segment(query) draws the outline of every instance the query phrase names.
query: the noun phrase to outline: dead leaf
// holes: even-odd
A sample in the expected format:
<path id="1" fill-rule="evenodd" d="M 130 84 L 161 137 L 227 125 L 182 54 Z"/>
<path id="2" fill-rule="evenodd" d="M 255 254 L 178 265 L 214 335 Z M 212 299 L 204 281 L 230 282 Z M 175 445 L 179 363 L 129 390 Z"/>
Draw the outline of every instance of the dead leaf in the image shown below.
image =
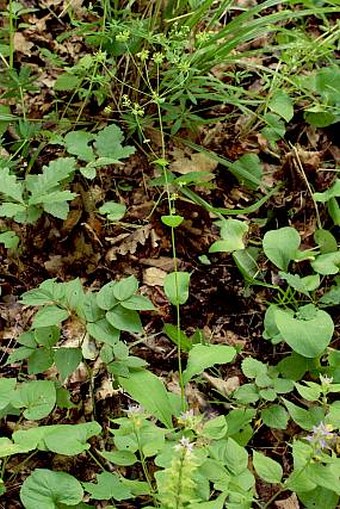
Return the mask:
<path id="1" fill-rule="evenodd" d="M 24 54 L 28 56 L 31 56 L 31 50 L 34 45 L 31 41 L 30 43 L 21 32 L 15 32 L 13 39 L 14 49 L 18 52 Z"/>
<path id="2" fill-rule="evenodd" d="M 164 284 L 164 280 L 167 274 L 165 271 L 156 267 L 151 267 L 146 269 L 145 269 L 143 273 L 143 283 L 149 286 L 163 286 Z"/>
<path id="3" fill-rule="evenodd" d="M 122 243 L 118 246 L 109 249 L 106 255 L 106 261 L 113 261 L 117 259 L 117 255 L 121 255 L 123 256 L 129 253 L 134 254 L 137 250 L 139 244 L 144 245 L 150 236 L 152 232 L 152 225 L 147 225 L 137 229 L 129 235 L 123 234 L 122 235 L 124 239 Z M 116 243 L 116 239 L 113 239 L 114 243 Z M 154 235 L 152 239 L 154 243 Z M 108 237 L 106 240 L 110 240 Z"/>
<path id="4" fill-rule="evenodd" d="M 184 150 L 176 148 L 172 153 L 175 159 L 170 165 L 170 169 L 175 172 L 184 175 L 189 173 L 198 171 L 210 173 L 215 170 L 218 165 L 218 163 L 203 153 L 198 153 L 190 154 L 188 157 L 184 151 Z"/>
<path id="5" fill-rule="evenodd" d="M 230 395 L 231 394 L 240 386 L 240 382 L 239 377 L 236 376 L 228 378 L 227 380 L 223 380 L 223 379 L 217 377 L 213 377 L 204 372 L 203 373 L 203 377 L 218 391 L 222 394 L 226 396 Z"/>
<path id="6" fill-rule="evenodd" d="M 275 506 L 279 509 L 300 509 L 300 507 L 298 499 L 295 493 L 291 493 L 293 494 L 288 498 L 280 501 L 275 501 Z"/>

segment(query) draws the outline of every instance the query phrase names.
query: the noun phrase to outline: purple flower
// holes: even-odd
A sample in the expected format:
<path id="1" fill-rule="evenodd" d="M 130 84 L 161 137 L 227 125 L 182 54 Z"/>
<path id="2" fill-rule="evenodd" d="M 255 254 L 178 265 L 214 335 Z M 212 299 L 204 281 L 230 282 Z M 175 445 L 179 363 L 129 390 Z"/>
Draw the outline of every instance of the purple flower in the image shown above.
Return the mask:
<path id="1" fill-rule="evenodd" d="M 313 426 L 312 432 L 310 435 L 306 436 L 306 440 L 314 447 L 315 453 L 319 453 L 325 450 L 330 450 L 335 443 L 336 435 L 332 431 L 332 427 L 321 422 L 318 426 Z"/>

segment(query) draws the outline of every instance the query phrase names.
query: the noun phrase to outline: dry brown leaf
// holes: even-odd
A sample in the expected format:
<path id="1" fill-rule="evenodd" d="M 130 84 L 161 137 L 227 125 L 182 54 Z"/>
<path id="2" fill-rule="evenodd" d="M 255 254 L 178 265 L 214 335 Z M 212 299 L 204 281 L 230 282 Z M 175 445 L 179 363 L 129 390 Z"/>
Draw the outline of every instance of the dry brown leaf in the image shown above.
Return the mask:
<path id="1" fill-rule="evenodd" d="M 275 506 L 279 509 L 300 509 L 300 505 L 297 497 L 295 493 L 293 493 L 289 498 L 279 501 L 275 501 Z"/>
<path id="2" fill-rule="evenodd" d="M 164 271 L 169 272 L 174 270 L 174 262 L 173 258 L 168 257 L 164 256 L 160 256 L 159 258 L 148 258 L 140 259 L 140 263 L 147 266 L 155 267 L 160 268 Z"/>
<path id="3" fill-rule="evenodd" d="M 134 254 L 137 249 L 139 244 L 144 245 L 152 233 L 152 229 L 151 225 L 147 225 L 144 227 L 136 229 L 133 233 L 127 235 L 123 234 L 125 238 L 121 244 L 110 249 L 108 251 L 106 255 L 106 261 L 113 261 L 117 259 L 117 255 L 126 255 L 127 253 Z M 154 242 L 154 235 L 152 239 Z"/>
<path id="4" fill-rule="evenodd" d="M 164 284 L 164 280 L 167 274 L 165 271 L 156 267 L 151 267 L 146 269 L 145 269 L 143 273 L 143 283 L 149 286 L 163 286 Z"/>
<path id="5" fill-rule="evenodd" d="M 222 394 L 226 396 L 230 395 L 232 393 L 240 386 L 240 382 L 239 377 L 236 376 L 228 378 L 227 380 L 223 380 L 223 379 L 217 377 L 213 377 L 204 372 L 203 373 L 203 377 L 218 391 Z"/>
<path id="6" fill-rule="evenodd" d="M 24 54 L 28 56 L 31 56 L 31 50 L 34 45 L 33 43 L 27 40 L 23 34 L 23 33 L 19 32 L 15 32 L 13 39 L 14 49 L 18 52 Z"/>
<path id="7" fill-rule="evenodd" d="M 175 149 L 173 152 L 175 159 L 170 165 L 170 169 L 175 172 L 183 175 L 188 173 L 200 171 L 210 173 L 216 169 L 218 163 L 203 153 L 195 153 L 187 156 L 183 150 L 179 149 Z"/>

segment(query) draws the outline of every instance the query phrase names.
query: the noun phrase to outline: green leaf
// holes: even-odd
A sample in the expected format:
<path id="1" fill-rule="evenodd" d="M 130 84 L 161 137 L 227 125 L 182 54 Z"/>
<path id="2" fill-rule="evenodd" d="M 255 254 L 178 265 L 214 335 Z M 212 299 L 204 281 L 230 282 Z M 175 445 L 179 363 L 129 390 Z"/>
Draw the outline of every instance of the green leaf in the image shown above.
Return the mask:
<path id="1" fill-rule="evenodd" d="M 282 399 L 288 411 L 290 416 L 295 423 L 299 425 L 303 429 L 309 431 L 313 429 L 313 426 L 317 426 L 323 419 L 324 415 L 322 409 L 319 407 L 310 408 L 309 410 L 302 408 L 287 400 L 283 398 Z"/>
<path id="2" fill-rule="evenodd" d="M 334 236 L 327 230 L 321 229 L 319 229 L 315 231 L 314 235 L 314 239 L 315 241 L 318 245 L 320 249 L 321 254 L 325 254 L 335 252 L 337 251 L 337 242 Z"/>
<path id="3" fill-rule="evenodd" d="M 280 405 L 276 404 L 268 406 L 261 411 L 261 417 L 264 424 L 270 428 L 277 429 L 286 429 L 288 424 L 289 416 L 286 410 Z"/>
<path id="4" fill-rule="evenodd" d="M 321 486 L 319 486 L 313 490 L 304 492 L 300 491 L 299 494 L 299 498 L 304 505 L 305 509 L 317 509 L 323 507 L 329 509 L 338 509 L 339 496 L 333 491 L 326 489 Z"/>
<path id="5" fill-rule="evenodd" d="M 284 227 L 277 230 L 270 231 L 265 234 L 263 240 L 263 247 L 265 254 L 270 261 L 280 269 L 286 272 L 288 270 L 288 266 L 291 260 L 294 260 L 301 241 L 299 233 L 293 227 Z"/>
<path id="6" fill-rule="evenodd" d="M 137 458 L 135 454 L 127 450 L 118 450 L 114 451 L 100 451 L 100 454 L 107 460 L 115 465 L 124 466 L 129 466 L 133 465 L 137 462 Z"/>
<path id="7" fill-rule="evenodd" d="M 132 296 L 125 300 L 121 302 L 121 304 L 124 308 L 133 310 L 146 311 L 150 311 L 155 310 L 155 308 L 149 298 L 143 296 L 137 295 L 132 295 Z"/>
<path id="8" fill-rule="evenodd" d="M 15 454 L 19 454 L 26 453 L 34 449 L 36 447 L 32 447 L 28 445 L 24 446 L 20 444 L 15 444 L 9 439 L 5 437 L 0 437 L 0 458 L 4 458 Z"/>
<path id="9" fill-rule="evenodd" d="M 96 140 L 94 145 L 97 152 L 100 157 L 105 157 L 110 158 L 118 162 L 122 159 L 127 158 L 135 152 L 135 148 L 131 146 L 127 146 L 123 147 L 122 142 L 124 138 L 123 134 L 121 130 L 118 126 L 112 124 L 101 131 L 95 136 Z"/>
<path id="10" fill-rule="evenodd" d="M 48 327 L 60 324 L 60 323 L 65 320 L 69 317 L 69 313 L 66 309 L 62 309 L 55 305 L 50 305 L 44 307 L 38 311 L 34 317 L 32 324 L 32 328 L 37 329 L 37 328 Z"/>
<path id="11" fill-rule="evenodd" d="M 253 465 L 256 472 L 261 479 L 268 483 L 276 484 L 280 483 L 282 478 L 283 472 L 281 465 L 277 462 L 261 453 L 253 450 Z"/>
<path id="12" fill-rule="evenodd" d="M 72 74 L 65 72 L 58 77 L 54 85 L 54 90 L 57 91 L 71 91 L 77 89 L 81 82 L 81 78 L 78 77 Z"/>
<path id="13" fill-rule="evenodd" d="M 240 183 L 245 185 L 249 188 L 253 189 L 257 189 L 261 186 L 263 174 L 263 170 L 261 161 L 257 154 L 250 153 L 243 155 L 236 161 L 231 164 L 230 163 L 229 170 L 238 179 Z"/>
<path id="14" fill-rule="evenodd" d="M 36 469 L 24 482 L 20 491 L 20 498 L 22 503 L 26 509 L 59 509 L 60 504 L 65 504 L 69 506 L 73 506 L 81 502 L 83 497 L 83 490 L 79 481 L 69 474 L 64 472 L 55 472 L 45 469 Z"/>
<path id="15" fill-rule="evenodd" d="M 76 169 L 75 162 L 76 164 L 75 158 L 59 158 L 50 162 L 48 166 L 44 166 L 42 174 L 34 175 L 28 175 L 26 178 L 26 186 L 32 195 L 32 200 L 35 195 L 38 200 L 40 196 L 48 194 L 48 192 L 59 190 L 59 185 L 73 175 Z"/>
<path id="16" fill-rule="evenodd" d="M 89 162 L 94 159 L 93 149 L 88 144 L 95 138 L 91 134 L 86 131 L 81 130 L 77 131 L 69 132 L 64 138 L 66 149 L 69 153 L 76 156 L 80 159 L 84 161 Z"/>
<path id="17" fill-rule="evenodd" d="M 236 354 L 235 348 L 227 345 L 209 345 L 209 346 L 197 344 L 193 346 L 189 353 L 188 358 L 187 367 L 183 374 L 183 383 L 185 384 L 194 376 L 201 373 L 206 369 L 216 364 L 224 364 L 232 362 Z"/>
<path id="18" fill-rule="evenodd" d="M 12 232 L 11 230 L 0 233 L 0 243 L 4 244 L 5 248 L 15 250 L 18 246 L 20 239 L 13 231 Z"/>
<path id="19" fill-rule="evenodd" d="M 164 224 L 169 227 L 174 228 L 178 227 L 182 223 L 184 219 L 182 216 L 174 215 L 163 215 L 162 217 L 161 215 L 161 220 L 163 223 Z"/>
<path id="20" fill-rule="evenodd" d="M 303 384 L 297 383 L 294 384 L 298 392 L 305 400 L 313 402 L 318 400 L 321 394 L 321 386 L 315 382 L 311 382 L 307 381 L 304 386 Z"/>
<path id="21" fill-rule="evenodd" d="M 87 450 L 91 447 L 86 441 L 92 437 L 99 435 L 101 431 L 101 426 L 95 421 L 73 425 L 57 425 L 51 430 L 47 430 L 43 437 L 47 449 L 58 454 L 61 454 L 69 456 L 74 456 Z"/>
<path id="22" fill-rule="evenodd" d="M 0 168 L 0 174 L 1 188 L 0 193 L 14 201 L 19 203 L 24 204 L 22 196 L 23 190 L 23 183 L 17 180 L 16 176 L 10 174 L 9 168 Z"/>
<path id="23" fill-rule="evenodd" d="M 126 212 L 126 208 L 127 209 L 125 204 L 119 203 L 112 201 L 110 201 L 105 203 L 99 208 L 99 212 L 104 215 L 107 215 L 108 220 L 115 222 L 121 220 L 124 216 Z"/>
<path id="24" fill-rule="evenodd" d="M 23 407 L 27 409 L 24 412 L 24 418 L 31 420 L 38 420 L 47 416 L 54 408 L 56 401 L 56 391 L 54 383 L 46 380 L 47 381 L 33 381 L 20 384 L 16 390 L 12 404 L 15 408 L 19 408 Z"/>
<path id="25" fill-rule="evenodd" d="M 245 234 L 248 230 L 248 227 L 245 222 L 234 219 L 220 220 L 216 224 L 221 228 L 220 233 L 223 240 L 219 240 L 215 242 L 210 246 L 209 251 L 210 253 L 219 252 L 231 252 L 244 249 L 244 243 L 243 238 Z"/>
<path id="26" fill-rule="evenodd" d="M 165 293 L 171 304 L 176 305 L 181 305 L 185 303 L 188 299 L 189 295 L 190 273 L 186 272 L 171 272 L 173 273 L 167 274 L 164 280 L 164 289 Z"/>
<path id="27" fill-rule="evenodd" d="M 168 394 L 160 378 L 146 370 L 142 371 L 131 372 L 129 378 L 119 377 L 119 382 L 123 389 L 148 412 L 161 421 L 167 428 L 172 429 L 172 406 L 170 402 Z"/>
<path id="28" fill-rule="evenodd" d="M 28 357 L 28 374 L 36 374 L 41 373 L 49 369 L 53 364 L 54 359 L 53 358 L 53 354 L 50 349 L 42 348 L 38 348 Z"/>
<path id="29" fill-rule="evenodd" d="M 116 345 L 119 339 L 120 335 L 120 331 L 117 329 L 111 326 L 109 322 L 104 318 L 96 322 L 87 323 L 86 327 L 88 332 L 92 337 L 98 341 L 100 341 L 112 346 Z"/>
<path id="30" fill-rule="evenodd" d="M 227 439 L 227 443 L 224 456 L 225 464 L 230 472 L 236 476 L 240 475 L 247 468 L 248 462 L 248 455 L 246 449 L 240 446 L 236 441 L 231 438 Z"/>
<path id="31" fill-rule="evenodd" d="M 34 339 L 37 344 L 45 347 L 49 349 L 56 345 L 60 338 L 61 333 L 59 328 L 55 326 L 45 327 L 39 328 L 30 332 L 33 332 Z M 26 346 L 32 346 L 29 344 L 25 343 Z M 23 344 L 21 337 L 21 344 Z"/>
<path id="32" fill-rule="evenodd" d="M 54 361 L 57 368 L 60 374 L 60 379 L 64 382 L 67 377 L 73 373 L 80 363 L 82 359 L 82 353 L 80 348 L 60 348 L 55 351 L 54 357 Z"/>
<path id="33" fill-rule="evenodd" d="M 276 90 L 273 95 L 268 104 L 268 106 L 273 112 L 277 114 L 281 117 L 288 123 L 293 117 L 294 113 L 293 102 L 287 93 L 281 90 Z"/>
<path id="34" fill-rule="evenodd" d="M 315 290 L 319 287 L 320 283 L 320 278 L 318 274 L 311 275 L 309 276 L 301 277 L 297 274 L 293 274 L 287 273 L 280 271 L 279 273 L 280 277 L 286 281 L 293 289 L 309 297 L 309 292 Z"/>
<path id="35" fill-rule="evenodd" d="M 116 329 L 131 332 L 143 332 L 142 324 L 138 313 L 134 310 L 127 309 L 118 304 L 111 310 L 106 313 L 106 318 L 111 325 Z"/>
<path id="36" fill-rule="evenodd" d="M 0 381 L 0 409 L 2 409 L 9 405 L 14 395 L 15 388 L 16 382 L 16 378 L 1 378 Z"/>
<path id="37" fill-rule="evenodd" d="M 105 310 L 109 310 L 115 306 L 118 302 L 114 295 L 113 290 L 116 284 L 117 284 L 114 280 L 114 282 L 110 282 L 103 286 L 97 294 L 96 299 L 97 304 L 101 309 Z"/>
<path id="38" fill-rule="evenodd" d="M 266 364 L 265 364 L 258 360 L 251 357 L 248 357 L 242 361 L 242 366 L 241 364 L 242 371 L 245 376 L 249 378 L 255 378 L 259 376 L 260 375 L 266 374 L 268 369 Z"/>
<path id="39" fill-rule="evenodd" d="M 66 283 L 62 283 L 65 291 L 65 300 L 67 307 L 78 312 L 78 311 L 82 309 L 85 300 L 85 296 L 82 284 L 79 278 L 70 281 Z"/>
<path id="40" fill-rule="evenodd" d="M 129 277 L 121 280 L 117 282 L 115 286 L 113 288 L 113 292 L 114 296 L 117 300 L 122 301 L 129 299 L 138 289 L 138 282 L 135 276 L 131 276 Z"/>
<path id="41" fill-rule="evenodd" d="M 259 394 L 257 388 L 253 385 L 255 384 L 244 384 L 235 390 L 234 394 L 233 395 L 234 398 L 241 403 L 246 405 L 257 402 L 259 399 Z"/>
<path id="42" fill-rule="evenodd" d="M 332 199 L 333 198 L 339 198 L 340 196 L 340 179 L 336 179 L 335 183 L 328 189 L 325 191 L 321 193 L 314 193 L 313 196 L 314 200 L 318 202 L 325 203 Z"/>
<path id="43" fill-rule="evenodd" d="M 187 352 L 189 352 L 192 347 L 193 343 L 192 342 L 184 332 L 180 330 L 178 331 L 178 327 L 172 324 L 165 324 L 163 329 L 165 333 L 172 342 L 181 347 L 181 349 Z"/>
<path id="44" fill-rule="evenodd" d="M 314 358 L 319 356 L 324 352 L 331 340 L 334 330 L 334 325 L 330 316 L 324 310 L 316 310 L 313 318 L 306 320 L 295 318 L 285 311 L 276 308 L 275 313 L 275 321 L 282 337 L 289 346 L 297 353 L 308 358 Z"/>
<path id="45" fill-rule="evenodd" d="M 51 303 L 61 297 L 58 294 L 60 288 L 61 288 L 59 284 L 53 279 L 49 279 L 41 283 L 39 287 L 24 293 L 21 297 L 20 302 L 26 305 L 34 306 L 38 306 Z"/>
<path id="46" fill-rule="evenodd" d="M 259 268 L 256 261 L 259 253 L 259 249 L 253 247 L 249 247 L 244 249 L 235 251 L 231 254 L 234 260 L 237 267 L 246 281 L 250 281 L 253 282 L 260 272 Z"/>
<path id="47" fill-rule="evenodd" d="M 95 500 L 108 500 L 112 498 L 119 501 L 128 499 L 132 497 L 132 493 L 129 488 L 124 485 L 117 474 L 108 472 L 104 472 L 96 475 L 97 479 L 97 484 L 86 482 L 82 483 L 85 490 L 89 493 L 91 498 Z"/>
<path id="48" fill-rule="evenodd" d="M 330 275 L 337 274 L 340 269 L 340 251 L 329 253 L 319 255 L 315 260 L 311 262 L 312 268 L 317 272 L 322 275 Z"/>

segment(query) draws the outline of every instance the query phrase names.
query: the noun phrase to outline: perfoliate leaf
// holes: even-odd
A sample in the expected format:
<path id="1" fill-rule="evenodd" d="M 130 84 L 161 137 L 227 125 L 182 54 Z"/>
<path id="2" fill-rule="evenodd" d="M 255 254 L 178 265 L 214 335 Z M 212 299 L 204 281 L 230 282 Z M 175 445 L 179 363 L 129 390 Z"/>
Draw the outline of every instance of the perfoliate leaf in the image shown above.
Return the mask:
<path id="1" fill-rule="evenodd" d="M 173 272 L 165 276 L 164 283 L 164 289 L 165 293 L 171 304 L 176 305 L 180 305 L 184 304 L 187 300 L 189 296 L 190 273 L 186 272 Z"/>

